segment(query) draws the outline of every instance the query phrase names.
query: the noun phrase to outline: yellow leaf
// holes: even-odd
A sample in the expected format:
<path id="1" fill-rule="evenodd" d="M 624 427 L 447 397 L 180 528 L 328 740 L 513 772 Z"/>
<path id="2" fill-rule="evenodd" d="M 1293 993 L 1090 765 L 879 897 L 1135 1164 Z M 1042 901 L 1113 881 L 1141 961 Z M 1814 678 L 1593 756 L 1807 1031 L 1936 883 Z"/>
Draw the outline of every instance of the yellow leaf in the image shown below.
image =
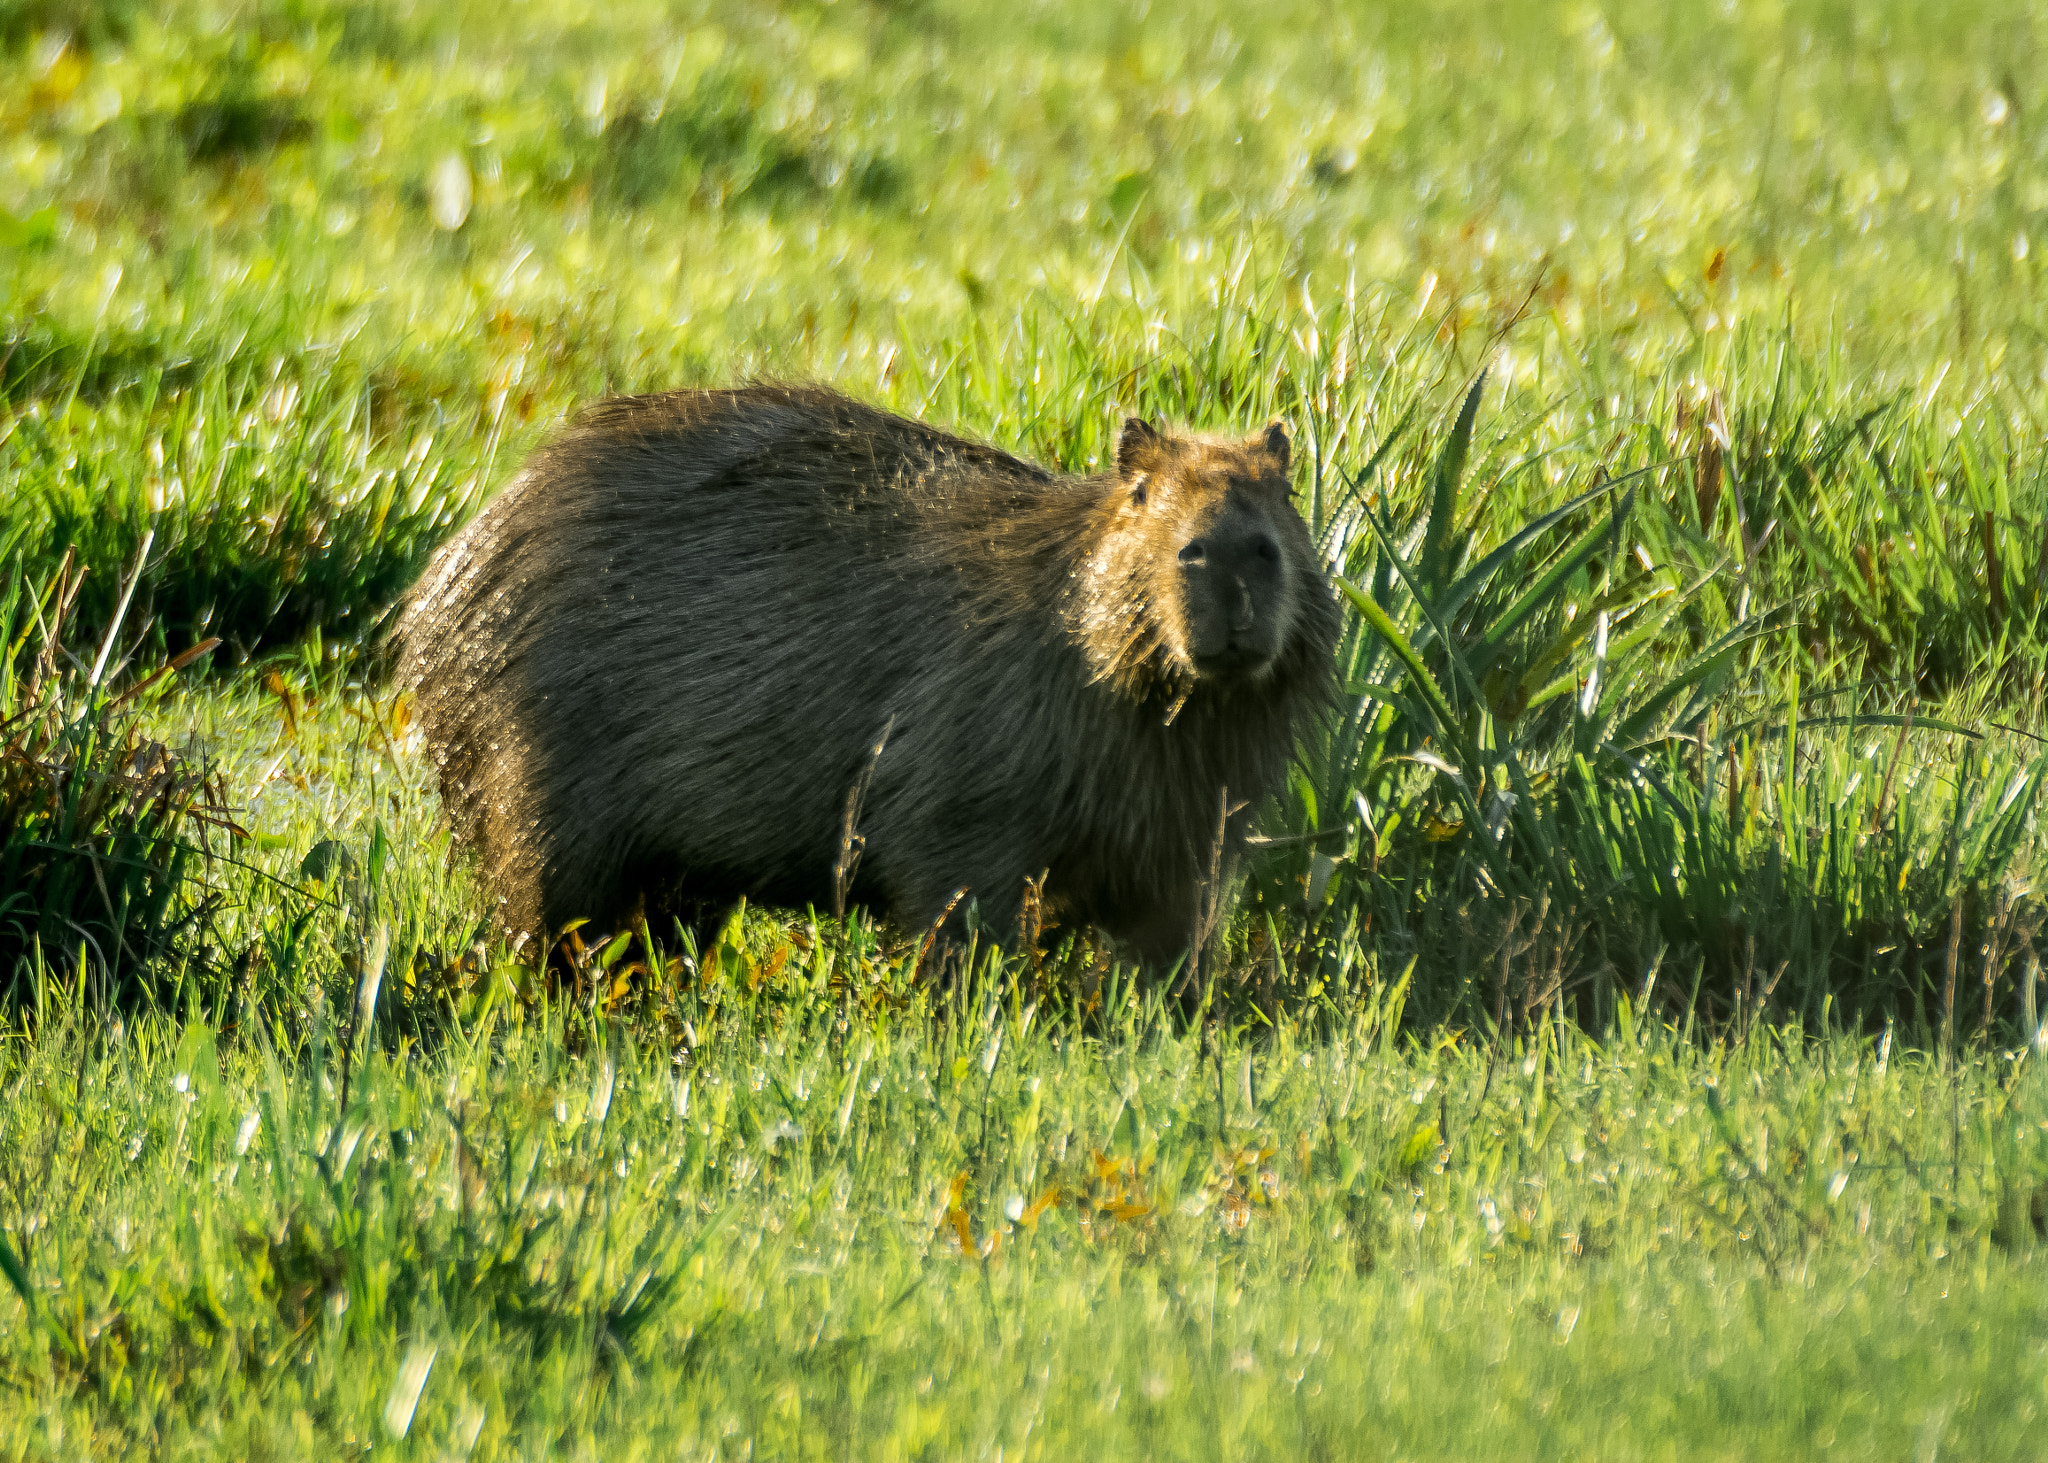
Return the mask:
<path id="1" fill-rule="evenodd" d="M 1400 1166 L 1405 1170 L 1412 1170 L 1419 1166 L 1433 1154 L 1441 1140 L 1437 1127 L 1433 1124 L 1424 1124 L 1415 1131 L 1404 1146 L 1400 1159 Z"/>
<path id="2" fill-rule="evenodd" d="M 964 1199 L 971 1181 L 969 1171 L 963 1169 L 955 1174 L 949 1184 L 946 1196 L 946 1208 L 941 1223 L 942 1230 L 949 1230 L 963 1255 L 971 1257 L 977 1253 L 970 1219 L 964 1207 Z"/>
<path id="3" fill-rule="evenodd" d="M 52 109 L 63 105 L 77 89 L 85 74 L 85 65 L 75 50 L 67 45 L 48 67 L 43 76 L 30 90 L 30 106 L 37 111 Z"/>
<path id="4" fill-rule="evenodd" d="M 1046 1188 L 1019 1216 L 1019 1222 L 1027 1227 L 1033 1227 L 1046 1210 L 1059 1202 L 1063 1196 L 1063 1190 L 1057 1183 Z"/>

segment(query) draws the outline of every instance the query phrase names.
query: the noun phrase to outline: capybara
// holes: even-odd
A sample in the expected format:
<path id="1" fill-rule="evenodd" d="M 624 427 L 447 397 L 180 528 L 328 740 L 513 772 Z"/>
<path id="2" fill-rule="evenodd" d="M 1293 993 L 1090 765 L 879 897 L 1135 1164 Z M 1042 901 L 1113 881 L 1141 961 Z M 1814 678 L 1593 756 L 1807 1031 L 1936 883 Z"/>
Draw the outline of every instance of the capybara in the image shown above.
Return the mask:
<path id="1" fill-rule="evenodd" d="M 1114 471 L 1071 477 L 817 387 L 761 385 L 608 399 L 589 408 L 437 555 L 401 610 L 398 679 L 411 687 L 457 837 L 475 852 L 506 929 L 543 937 L 578 916 L 615 929 L 644 900 L 668 910 L 735 901 L 832 908 L 836 894 L 884 911 L 911 932 L 978 907 L 984 927 L 1008 943 L 1036 880 L 1032 907 L 1048 923 L 1097 926 L 1148 960 L 1170 960 L 1188 945 L 1227 794 L 1229 845 L 1241 847 L 1258 801 L 1280 788 L 1296 739 L 1329 699 L 1339 618 L 1330 585 L 1290 494 L 1288 434 L 1278 422 L 1242 441 L 1165 435 L 1135 417 L 1122 426 Z"/>

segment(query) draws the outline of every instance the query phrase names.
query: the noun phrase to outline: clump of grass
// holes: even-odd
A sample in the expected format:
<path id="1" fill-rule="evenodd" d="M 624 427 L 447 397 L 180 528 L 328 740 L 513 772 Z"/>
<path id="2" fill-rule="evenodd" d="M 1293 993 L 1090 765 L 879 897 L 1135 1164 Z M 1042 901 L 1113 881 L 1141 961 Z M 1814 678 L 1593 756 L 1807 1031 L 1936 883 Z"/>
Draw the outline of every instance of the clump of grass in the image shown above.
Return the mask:
<path id="1" fill-rule="evenodd" d="M 1766 1007 L 1820 1022 L 1831 1007 L 1871 1019 L 1900 1012 L 1952 1040 L 1960 984 L 1966 1021 L 1989 1039 L 2018 1016 L 2040 910 L 2023 889 L 2047 758 L 1948 717 L 1853 678 L 1859 659 L 1816 661 L 1800 640 L 1803 604 L 1753 605 L 1739 556 L 1681 522 L 1652 492 L 1670 469 L 1656 461 L 1608 478 L 1520 526 L 1489 524 L 1465 496 L 1483 379 L 1432 456 L 1400 463 L 1404 418 L 1316 513 L 1352 617 L 1340 654 L 1346 706 L 1292 788 L 1288 832 L 1253 884 L 1267 951 L 1292 945 L 1320 981 L 1340 980 L 1369 947 L 1425 961 L 1428 1009 L 1439 1019 L 1524 1020 L 1560 996 L 1596 1026 L 1612 1018 L 1620 993 L 1672 1001 L 1711 1020 L 1752 1021 Z M 1559 952 L 1551 978 L 1511 993 L 1486 962 L 1539 939 Z M 1493 464 L 1493 493 L 1536 459 Z"/>
<path id="2" fill-rule="evenodd" d="M 160 976 L 194 946 L 207 901 L 195 875 L 218 834 L 234 830 L 220 781 L 205 764 L 148 736 L 139 723 L 136 696 L 217 646 L 205 641 L 140 678 L 111 663 L 121 621 L 110 624 L 96 651 L 73 652 L 66 637 L 88 567 L 68 560 L 46 579 L 32 579 L 17 556 L 0 591 L 0 863 L 0 973 L 8 1006 L 34 1004 L 47 989 L 39 965 L 92 984 L 99 1005 L 145 1005 L 161 995 Z"/>
<path id="3" fill-rule="evenodd" d="M 277 359 L 266 373 L 215 370 L 190 389 L 170 390 L 156 370 L 95 407 L 75 393 L 30 397 L 6 423 L 0 443 L 0 512 L 10 517 L 14 549 L 44 570 L 68 552 L 94 566 L 129 563 L 146 537 L 152 548 L 133 587 L 101 569 L 86 578 L 71 611 L 74 633 L 93 636 L 106 630 L 125 592 L 133 591 L 132 623 L 148 624 L 159 648 L 219 636 L 237 661 L 317 633 L 342 642 L 362 642 L 420 569 L 434 546 L 466 517 L 480 497 L 497 440 L 410 410 L 400 421 L 379 420 L 376 386 L 303 363 L 303 372 Z"/>
<path id="4" fill-rule="evenodd" d="M 1725 372 L 1675 391 L 1669 421 L 1674 518 L 1720 548 L 1751 583 L 1772 586 L 1800 611 L 1800 638 L 1823 658 L 1841 658 L 1843 673 L 1883 683 L 1889 710 L 1972 686 L 1983 689 L 1987 708 L 2025 714 L 2042 700 L 2043 635 L 2044 493 L 2039 456 L 2029 448 L 2029 404 L 1999 388 L 1985 389 L 1943 417 L 1905 390 L 1835 372 L 1783 337 L 1765 376 L 1762 362 L 1734 356 Z"/>

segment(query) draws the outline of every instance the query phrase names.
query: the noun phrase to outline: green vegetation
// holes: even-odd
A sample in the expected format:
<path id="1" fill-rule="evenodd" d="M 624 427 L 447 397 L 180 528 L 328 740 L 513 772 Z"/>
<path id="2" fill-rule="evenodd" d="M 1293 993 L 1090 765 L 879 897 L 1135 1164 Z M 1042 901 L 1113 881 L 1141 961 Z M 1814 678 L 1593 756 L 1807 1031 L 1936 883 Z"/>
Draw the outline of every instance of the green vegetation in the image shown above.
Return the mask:
<path id="1" fill-rule="evenodd" d="M 0 722 L 8 732 L 0 754 L 0 960 L 13 978 L 8 999 L 18 1004 L 43 932 L 63 930 L 102 1005 L 154 998 L 154 967 L 179 955 L 180 937 L 195 918 L 193 854 L 204 856 L 208 824 L 231 830 L 219 783 L 202 765 L 139 733 L 131 699 L 147 682 L 115 694 L 105 674 L 115 638 L 110 633 L 88 666 L 64 647 L 64 623 L 75 609 L 84 571 L 66 566 L 40 594 L 25 582 L 18 566 L 0 593 L 0 629 L 11 647 L 24 646 L 39 627 L 45 632 L 32 658 L 11 657 L 0 668 Z M 158 678 L 212 648 L 209 642 L 158 671 Z"/>
<path id="2" fill-rule="evenodd" d="M 12 1455 L 294 1456 L 371 1445 L 420 1456 L 915 1456 L 1356 1457 L 2031 1455 L 2044 1381 L 2038 1239 L 2015 1175 L 2040 1172 L 2041 1068 L 1991 1059 L 1958 1070 L 1840 1036 L 1717 1050 L 1626 1019 L 1602 1042 L 1550 1024 L 1511 1055 L 1468 1041 L 1404 1045 L 1387 999 L 1249 1045 L 1205 1043 L 1147 1005 L 1122 1006 L 1085 1037 L 1064 1012 L 982 992 L 942 1013 L 847 1004 L 821 971 L 844 948 L 825 940 L 773 1000 L 693 998 L 679 1009 L 698 1041 L 676 1048 L 597 1024 L 484 1020 L 430 1047 L 333 1050 L 223 1038 L 201 1023 L 140 1022 L 113 1039 L 52 1013 L 36 1046 L 13 1056 L 6 1158 L 12 1239 L 45 1283 L 11 1313 L 0 1437 Z"/>
<path id="3" fill-rule="evenodd" d="M 2035 1277 L 2048 1197 L 2036 995 L 2048 581 L 2043 53 L 2024 5 L 1393 7 L 884 4 L 607 6 L 0 0 L 0 1270 L 0 1444 L 10 1456 L 333 1453 L 822 1455 L 2025 1456 L 2042 1387 Z M 496 946 L 377 659 L 377 627 L 429 553 L 580 400 L 749 375 L 809 376 L 1085 471 L 1128 409 L 1224 430 L 1282 415 L 1296 428 L 1304 508 L 1345 585 L 1344 704 L 1268 822 L 1192 1014 L 1075 940 L 935 996 L 900 932 L 751 910 L 702 947 L 682 931 L 573 932 L 555 968 Z"/>

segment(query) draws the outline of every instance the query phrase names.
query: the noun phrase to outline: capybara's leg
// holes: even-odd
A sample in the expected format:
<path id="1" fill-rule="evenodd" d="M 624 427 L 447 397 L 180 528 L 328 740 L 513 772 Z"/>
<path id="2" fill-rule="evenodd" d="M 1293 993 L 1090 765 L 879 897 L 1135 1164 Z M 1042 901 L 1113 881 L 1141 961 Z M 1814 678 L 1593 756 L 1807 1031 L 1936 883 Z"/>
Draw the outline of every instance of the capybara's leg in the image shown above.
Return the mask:
<path id="1" fill-rule="evenodd" d="M 1140 911 L 1122 911 L 1098 918 L 1098 924 L 1124 949 L 1157 974 L 1163 974 L 1186 957 L 1197 934 L 1200 915 L 1198 892 L 1190 889 Z"/>
<path id="2" fill-rule="evenodd" d="M 934 948 L 942 945 L 963 955 L 971 943 L 979 952 L 995 945 L 1012 954 L 1020 948 L 1025 874 L 1015 869 L 1006 869 L 979 880 L 925 881 L 917 893 L 892 901 L 892 914 L 907 934 L 931 938 Z"/>
<path id="3" fill-rule="evenodd" d="M 637 903 L 640 890 L 624 888 L 621 877 L 624 865 L 613 830 L 592 827 L 588 818 L 579 819 L 571 810 L 551 809 L 541 815 L 539 835 L 543 911 L 549 939 L 557 935 L 564 926 L 579 919 L 591 922 L 585 936 L 614 932 L 629 905 Z"/>

